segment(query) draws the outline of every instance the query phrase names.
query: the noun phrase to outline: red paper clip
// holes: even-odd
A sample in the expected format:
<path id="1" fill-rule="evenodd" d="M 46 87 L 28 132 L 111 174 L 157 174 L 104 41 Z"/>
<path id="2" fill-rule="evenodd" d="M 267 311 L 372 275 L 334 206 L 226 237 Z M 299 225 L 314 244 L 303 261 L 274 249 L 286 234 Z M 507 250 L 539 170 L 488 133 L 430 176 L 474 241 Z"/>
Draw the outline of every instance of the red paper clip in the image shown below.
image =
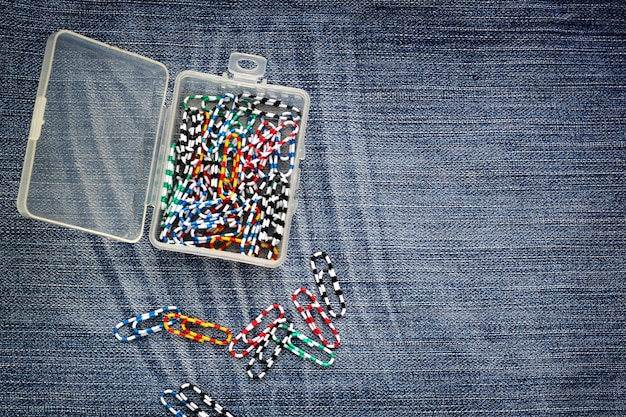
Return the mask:
<path id="1" fill-rule="evenodd" d="M 309 320 L 307 323 L 315 335 L 319 337 L 323 345 L 331 349 L 337 348 L 340 344 L 340 339 L 339 334 L 335 327 L 318 302 L 314 304 L 309 304 L 306 309 L 306 313 Z M 311 313 L 311 311 L 314 307 L 318 312 L 327 326 L 332 332 L 336 341 L 331 345 L 326 339 L 317 325 Z"/>
<path id="2" fill-rule="evenodd" d="M 297 300 L 297 296 L 301 293 L 303 292 L 309 296 L 311 303 L 311 304 L 316 303 L 318 303 L 316 298 L 307 288 L 303 287 L 301 287 L 294 292 L 292 296 L 292 300 L 295 306 L 300 313 L 300 314 L 304 315 L 305 311 L 303 307 L 301 306 Z M 306 319 L 305 315 L 303 317 Z"/>
<path id="3" fill-rule="evenodd" d="M 315 297 L 307 288 L 302 287 L 297 289 L 292 296 L 293 303 L 304 319 L 306 323 L 315 335 L 319 337 L 323 345 L 333 349 L 339 346 L 340 341 L 338 332 Z M 331 345 L 325 338 L 315 320 L 310 312 L 312 308 L 316 308 L 320 315 L 335 337 L 335 343 Z M 297 296 L 302 292 L 306 293 L 311 301 L 306 309 L 301 306 L 297 300 Z"/>
<path id="4" fill-rule="evenodd" d="M 264 310 L 230 342 L 228 349 L 229 353 L 236 358 L 240 358 L 244 357 L 252 351 L 258 344 L 262 342 L 269 333 L 273 327 L 286 321 L 284 311 L 280 304 L 274 303 Z M 251 339 L 247 338 L 248 333 L 260 324 L 264 317 L 273 309 L 279 310 L 279 316 L 262 331 Z M 234 350 L 234 345 L 240 340 L 242 340 L 250 345 L 250 346 L 241 353 L 236 353 Z"/>

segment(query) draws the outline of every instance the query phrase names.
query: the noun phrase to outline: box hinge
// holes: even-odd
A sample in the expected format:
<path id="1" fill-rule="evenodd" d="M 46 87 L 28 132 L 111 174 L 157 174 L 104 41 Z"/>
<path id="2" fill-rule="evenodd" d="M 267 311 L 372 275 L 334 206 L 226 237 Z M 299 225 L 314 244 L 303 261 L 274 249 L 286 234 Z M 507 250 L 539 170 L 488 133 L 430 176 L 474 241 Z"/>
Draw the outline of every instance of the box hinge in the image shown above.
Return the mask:
<path id="1" fill-rule="evenodd" d="M 37 96 L 35 102 L 28 140 L 34 141 L 38 140 L 41 134 L 42 127 L 45 122 L 44 117 L 46 102 L 47 101 L 45 96 Z"/>

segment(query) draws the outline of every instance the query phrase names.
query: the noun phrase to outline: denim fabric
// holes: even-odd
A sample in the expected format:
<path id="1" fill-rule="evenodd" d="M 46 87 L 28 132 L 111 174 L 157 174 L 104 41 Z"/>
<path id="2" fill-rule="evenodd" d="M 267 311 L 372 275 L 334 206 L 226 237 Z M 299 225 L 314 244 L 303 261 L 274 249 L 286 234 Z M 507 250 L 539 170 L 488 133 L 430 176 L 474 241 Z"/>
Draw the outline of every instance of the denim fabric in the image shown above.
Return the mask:
<path id="1" fill-rule="evenodd" d="M 238 2 L 145 1 L 145 2 L 0 1 L 0 181 L 0 315 L 0 416 L 165 416 L 169 414 L 157 401 L 162 391 L 188 381 L 197 384 L 236 416 L 588 415 L 624 416 L 626 409 L 626 9 L 623 2 L 550 2 L 354 1 L 346 3 L 307 1 Z M 309 91 L 311 104 L 300 186 L 286 264 L 275 270 L 156 250 L 145 235 L 137 244 L 126 244 L 21 217 L 14 206 L 47 35 L 65 28 L 165 63 L 170 73 L 169 98 L 175 76 L 186 69 L 221 75 L 233 50 L 267 57 L 269 82 Z M 342 339 L 334 366 L 324 369 L 284 352 L 263 381 L 251 381 L 245 373 L 247 359 L 233 359 L 223 347 L 196 343 L 162 333 L 124 344 L 113 338 L 113 326 L 123 319 L 166 305 L 177 305 L 188 315 L 212 320 L 238 332 L 268 305 L 278 301 L 297 324 L 300 319 L 289 297 L 301 285 L 316 290 L 307 259 L 316 250 L 326 250 L 334 262 L 347 302 L 347 316 L 334 321 Z"/>

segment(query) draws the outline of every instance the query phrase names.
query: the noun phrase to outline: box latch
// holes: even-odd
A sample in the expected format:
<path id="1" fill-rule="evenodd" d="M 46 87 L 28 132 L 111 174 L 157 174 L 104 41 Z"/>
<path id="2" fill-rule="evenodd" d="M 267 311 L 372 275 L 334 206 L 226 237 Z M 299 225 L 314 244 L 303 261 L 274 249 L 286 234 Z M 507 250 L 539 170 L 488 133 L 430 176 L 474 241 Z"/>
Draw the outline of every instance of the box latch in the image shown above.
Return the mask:
<path id="1" fill-rule="evenodd" d="M 257 83 L 265 83 L 264 75 L 265 75 L 267 61 L 264 57 L 255 55 L 236 52 L 232 52 L 230 56 L 228 67 L 229 75 L 223 74 L 233 79 L 238 80 Z"/>

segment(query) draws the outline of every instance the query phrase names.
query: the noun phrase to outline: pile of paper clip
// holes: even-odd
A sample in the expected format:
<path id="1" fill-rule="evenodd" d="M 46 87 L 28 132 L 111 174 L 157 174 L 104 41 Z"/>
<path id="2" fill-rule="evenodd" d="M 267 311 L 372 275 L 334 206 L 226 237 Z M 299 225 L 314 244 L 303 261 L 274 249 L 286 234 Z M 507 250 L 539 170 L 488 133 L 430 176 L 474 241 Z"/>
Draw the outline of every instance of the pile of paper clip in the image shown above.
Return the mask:
<path id="1" fill-rule="evenodd" d="M 334 363 L 335 357 L 334 351 L 340 344 L 339 333 L 324 309 L 313 294 L 305 287 L 297 289 L 292 295 L 292 302 L 319 343 L 295 328 L 293 322 L 287 319 L 283 307 L 277 303 L 270 305 L 233 338 L 230 330 L 223 326 L 182 314 L 180 308 L 173 306 L 164 307 L 119 322 L 114 328 L 114 336 L 124 343 L 164 330 L 176 335 L 201 343 L 207 342 L 219 345 L 228 345 L 228 351 L 234 358 L 243 358 L 250 354 L 251 358 L 247 365 L 246 372 L 251 379 L 258 380 L 263 379 L 275 363 L 282 351 L 286 350 L 301 358 L 309 360 L 322 367 L 329 367 Z M 326 252 L 317 252 L 310 257 L 311 268 L 321 297 L 324 301 L 330 316 L 336 319 L 345 316 L 346 306 L 342 290 L 330 258 Z M 165 400 L 165 395 L 172 395 L 183 405 L 200 416 L 207 416 L 195 403 L 181 393 L 186 389 L 191 389 L 201 396 L 202 400 L 220 415 L 233 416 L 193 384 L 183 384 L 178 392 L 171 390 L 164 391 L 160 400 L 165 407 L 178 417 L 185 417 L 184 413 L 178 411 Z M 336 312 L 332 307 L 324 283 L 325 272 L 330 277 L 334 292 L 340 304 L 340 311 Z M 224 334 L 223 338 L 217 339 L 189 330 L 190 325 L 216 329 Z M 276 318 L 255 335 L 251 337 L 272 310 L 276 313 Z M 162 322 L 152 327 L 141 329 L 137 325 L 147 320 L 162 317 Z M 332 336 L 326 337 L 313 315 L 317 312 Z M 297 299 L 302 292 L 308 297 L 308 304 L 304 308 Z M 120 330 L 126 326 L 130 326 L 133 332 L 127 336 L 120 336 Z M 322 269 L 318 269 L 316 263 L 321 259 L 327 264 Z M 266 352 L 271 342 L 276 346 L 268 357 Z M 255 364 L 260 364 L 263 368 L 258 372 L 254 371 Z M 244 348 L 238 351 L 234 348 L 240 341 Z M 308 348 L 318 349 L 313 354 L 304 349 Z M 319 354 L 325 354 L 324 360 L 319 358 Z M 174 327 L 180 325 L 180 330 Z"/>
<path id="2" fill-rule="evenodd" d="M 226 250 L 256 257 L 261 256 L 271 260 L 277 259 L 284 230 L 290 190 L 290 181 L 296 161 L 296 143 L 301 115 L 300 110 L 276 100 L 248 94 L 236 95 L 227 93 L 220 96 L 190 95 L 183 100 L 179 139 L 171 143 L 165 175 L 164 194 L 161 200 L 162 215 L 160 240 L 167 243 L 205 247 L 216 250 Z"/>

